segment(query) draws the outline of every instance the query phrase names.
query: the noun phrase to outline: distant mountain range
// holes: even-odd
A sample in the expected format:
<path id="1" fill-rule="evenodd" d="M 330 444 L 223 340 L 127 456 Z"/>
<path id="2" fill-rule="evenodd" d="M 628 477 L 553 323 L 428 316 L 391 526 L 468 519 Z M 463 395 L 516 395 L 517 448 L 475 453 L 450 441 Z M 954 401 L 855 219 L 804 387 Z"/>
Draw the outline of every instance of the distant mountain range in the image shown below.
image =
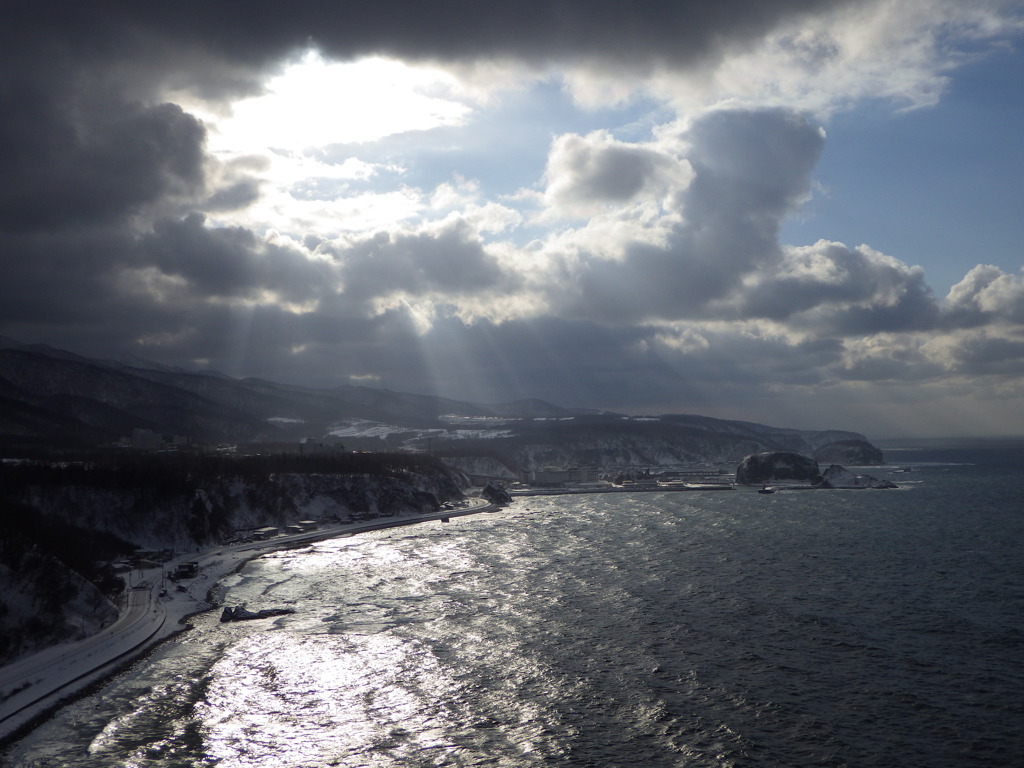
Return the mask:
<path id="1" fill-rule="evenodd" d="M 805 431 L 691 415 L 671 415 L 637 418 L 591 410 L 563 408 L 536 399 L 488 405 L 358 386 L 319 389 L 291 386 L 254 378 L 236 379 L 214 372 L 191 372 L 136 359 L 98 360 L 42 345 L 27 345 L 0 336 L 0 446 L 92 446 L 115 441 L 141 428 L 169 437 L 176 435 L 204 444 L 293 443 L 303 438 L 323 439 L 333 436 L 348 449 L 423 449 L 453 457 L 494 457 L 513 470 L 546 466 L 637 466 L 739 461 L 744 455 L 765 450 L 792 450 L 829 462 L 860 464 L 881 462 L 882 454 L 859 433 L 838 431 Z"/>

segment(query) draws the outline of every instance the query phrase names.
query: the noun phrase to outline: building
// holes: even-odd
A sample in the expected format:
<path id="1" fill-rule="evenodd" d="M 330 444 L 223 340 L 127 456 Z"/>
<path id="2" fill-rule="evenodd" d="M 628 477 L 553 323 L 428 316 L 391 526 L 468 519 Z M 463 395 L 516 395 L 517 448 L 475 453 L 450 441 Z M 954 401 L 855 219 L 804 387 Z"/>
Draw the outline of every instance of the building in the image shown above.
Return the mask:
<path id="1" fill-rule="evenodd" d="M 199 565 L 197 561 L 188 561 L 179 564 L 174 571 L 170 575 L 171 580 L 177 580 L 185 578 L 195 578 L 199 572 Z"/>
<path id="2" fill-rule="evenodd" d="M 522 482 L 538 486 L 553 487 L 559 487 L 567 485 L 575 485 L 598 482 L 600 478 L 600 469 L 596 467 L 574 467 L 570 468 L 552 467 L 547 467 L 540 469 L 523 471 L 521 478 Z"/>

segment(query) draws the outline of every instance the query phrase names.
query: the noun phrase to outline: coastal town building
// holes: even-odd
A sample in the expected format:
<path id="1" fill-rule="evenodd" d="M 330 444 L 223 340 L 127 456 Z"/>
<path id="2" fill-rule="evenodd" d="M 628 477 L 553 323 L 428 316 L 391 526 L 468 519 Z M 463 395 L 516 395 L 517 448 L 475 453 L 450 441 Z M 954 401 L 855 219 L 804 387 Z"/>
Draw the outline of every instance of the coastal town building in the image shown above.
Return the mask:
<path id="1" fill-rule="evenodd" d="M 523 470 L 520 478 L 523 483 L 546 487 L 559 487 L 567 485 L 575 485 L 587 483 L 594 483 L 600 481 L 600 467 L 578 467 L 564 468 L 551 466 L 533 470 Z"/>

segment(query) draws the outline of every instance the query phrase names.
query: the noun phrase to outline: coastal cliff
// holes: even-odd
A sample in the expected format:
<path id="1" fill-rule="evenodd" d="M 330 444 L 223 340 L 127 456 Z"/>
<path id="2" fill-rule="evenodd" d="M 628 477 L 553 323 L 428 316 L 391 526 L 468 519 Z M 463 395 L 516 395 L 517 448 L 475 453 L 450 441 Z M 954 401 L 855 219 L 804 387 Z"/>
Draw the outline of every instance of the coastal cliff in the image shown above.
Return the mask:
<path id="1" fill-rule="evenodd" d="M 390 517 L 406 513 L 439 511 L 441 503 L 463 499 L 463 478 L 429 457 L 378 457 L 378 472 L 329 471 L 324 462 L 306 462 L 306 472 L 298 459 L 225 462 L 212 459 L 205 469 L 200 461 L 133 457 L 108 466 L 10 465 L 0 468 L 0 501 L 4 506 L 0 527 L 0 665 L 52 643 L 84 638 L 117 618 L 115 603 L 137 570 L 159 568 L 161 554 L 191 552 L 232 540 L 264 526 L 283 528 L 303 520 L 340 522 Z M 284 466 L 291 471 L 269 471 Z"/>
<path id="2" fill-rule="evenodd" d="M 735 466 L 746 455 L 774 451 L 797 453 L 821 462 L 863 465 L 884 463 L 883 453 L 858 433 L 837 430 L 813 431 L 779 428 L 755 423 L 723 420 L 691 415 L 668 415 L 653 417 L 628 417 L 609 415 L 590 415 L 548 420 L 525 420 L 504 423 L 502 431 L 494 430 L 485 437 L 453 433 L 432 435 L 429 442 L 432 452 L 465 471 L 498 478 L 517 476 L 520 472 L 538 470 L 548 466 L 613 468 L 617 469 L 705 465 L 710 464 Z M 413 442 L 422 447 L 427 441 Z"/>

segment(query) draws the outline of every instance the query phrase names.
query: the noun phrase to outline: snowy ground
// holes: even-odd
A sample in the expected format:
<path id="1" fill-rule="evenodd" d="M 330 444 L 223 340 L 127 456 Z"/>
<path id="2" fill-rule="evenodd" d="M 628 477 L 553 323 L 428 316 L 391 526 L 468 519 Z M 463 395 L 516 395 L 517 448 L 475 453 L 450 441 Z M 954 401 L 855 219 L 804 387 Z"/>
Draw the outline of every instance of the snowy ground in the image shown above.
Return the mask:
<path id="1" fill-rule="evenodd" d="M 359 419 L 352 419 L 331 429 L 329 434 L 338 438 L 375 438 L 386 439 L 395 435 L 405 435 L 408 441 L 422 440 L 433 437 L 439 437 L 447 440 L 504 438 L 512 436 L 513 432 L 506 425 L 513 420 L 507 419 L 459 417 L 461 426 L 457 428 L 441 428 L 421 429 Z M 452 417 L 442 417 L 442 421 L 449 421 Z"/>
<path id="2" fill-rule="evenodd" d="M 414 514 L 346 525 L 331 525 L 312 532 L 219 548 L 203 553 L 190 553 L 143 574 L 145 581 L 127 593 L 126 603 L 117 622 L 99 633 L 81 641 L 54 646 L 0 668 L 0 740 L 5 739 L 92 683 L 103 678 L 157 643 L 186 628 L 183 622 L 188 616 L 214 607 L 207 598 L 217 583 L 252 558 L 271 551 L 344 535 L 481 512 L 491 508 L 484 500 L 471 499 L 468 507 L 432 514 Z M 182 561 L 199 561 L 199 575 L 194 579 L 182 581 L 180 590 L 173 582 L 163 582 L 161 573 L 171 571 Z"/>

